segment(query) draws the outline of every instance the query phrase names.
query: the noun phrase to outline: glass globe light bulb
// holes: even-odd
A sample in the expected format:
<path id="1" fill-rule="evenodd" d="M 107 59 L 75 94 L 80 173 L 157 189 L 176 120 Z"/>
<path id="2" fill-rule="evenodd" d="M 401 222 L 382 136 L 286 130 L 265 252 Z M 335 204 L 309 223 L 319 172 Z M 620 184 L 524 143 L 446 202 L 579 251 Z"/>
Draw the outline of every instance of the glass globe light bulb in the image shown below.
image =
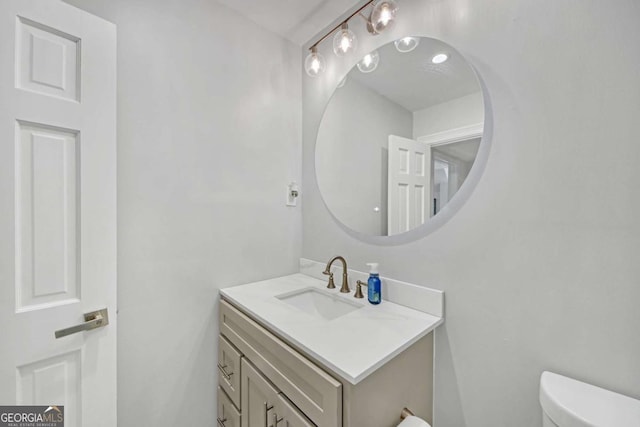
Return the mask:
<path id="1" fill-rule="evenodd" d="M 376 33 L 380 33 L 390 26 L 394 22 L 398 8 L 395 0 L 383 0 L 375 5 L 371 13 L 370 21 Z"/>
<path id="2" fill-rule="evenodd" d="M 323 56 L 317 52 L 317 48 L 313 47 L 310 54 L 306 57 L 305 62 L 305 72 L 311 77 L 315 77 L 323 72 L 326 68 L 326 64 Z"/>
<path id="3" fill-rule="evenodd" d="M 357 63 L 357 66 L 360 71 L 364 73 L 369 73 L 373 71 L 377 68 L 379 61 L 379 56 L 378 52 L 374 50 L 363 57 L 363 59 Z"/>
<path id="4" fill-rule="evenodd" d="M 348 24 L 344 23 L 334 37 L 333 42 L 333 49 L 334 53 L 338 56 L 343 56 L 352 51 L 356 49 L 357 45 L 357 39 L 354 33 L 350 29 L 349 31 Z"/>
<path id="5" fill-rule="evenodd" d="M 410 52 L 416 48 L 419 44 L 420 40 L 418 37 L 405 37 L 400 39 L 399 39 L 394 42 L 396 48 L 399 52 L 404 53 Z"/>
<path id="6" fill-rule="evenodd" d="M 349 76 L 346 76 L 338 83 L 337 88 L 341 88 L 346 84 L 348 77 Z"/>

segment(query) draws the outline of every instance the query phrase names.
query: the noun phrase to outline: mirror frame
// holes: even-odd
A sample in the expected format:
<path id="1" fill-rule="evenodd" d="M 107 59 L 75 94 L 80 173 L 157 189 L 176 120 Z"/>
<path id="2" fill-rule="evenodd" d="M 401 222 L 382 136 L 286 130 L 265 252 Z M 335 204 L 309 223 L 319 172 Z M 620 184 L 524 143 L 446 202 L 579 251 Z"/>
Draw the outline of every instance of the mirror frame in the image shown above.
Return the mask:
<path id="1" fill-rule="evenodd" d="M 316 149 L 320 127 L 326 111 L 339 83 L 350 73 L 360 59 L 352 58 L 345 73 L 337 76 L 334 82 L 332 90 L 324 106 L 315 134 L 313 145 L 313 175 L 317 190 L 324 206 L 335 223 L 350 236 L 366 243 L 384 246 L 393 246 L 409 243 L 424 238 L 444 225 L 460 210 L 470 197 L 478 184 L 484 172 L 489 157 L 493 135 L 493 126 L 492 105 L 486 85 L 470 56 L 464 54 L 446 41 L 431 36 L 412 33 L 408 36 L 432 39 L 447 45 L 464 59 L 474 73 L 482 92 L 484 108 L 484 120 L 483 133 L 476 157 L 467 177 L 457 192 L 435 216 L 429 218 L 425 223 L 406 232 L 398 234 L 383 236 L 372 235 L 357 231 L 345 225 L 340 219 L 335 216 L 327 204 L 325 198 L 320 189 L 316 167 Z M 407 35 L 381 40 L 369 49 L 370 52 Z"/>

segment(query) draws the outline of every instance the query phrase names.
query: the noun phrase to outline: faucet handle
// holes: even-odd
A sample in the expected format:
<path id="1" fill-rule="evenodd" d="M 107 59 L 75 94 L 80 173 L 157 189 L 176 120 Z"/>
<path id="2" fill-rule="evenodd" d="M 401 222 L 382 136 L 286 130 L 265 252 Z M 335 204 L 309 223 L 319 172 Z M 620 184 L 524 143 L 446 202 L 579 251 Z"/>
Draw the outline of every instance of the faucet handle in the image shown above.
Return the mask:
<path id="1" fill-rule="evenodd" d="M 357 279 L 356 285 L 357 283 L 356 291 L 354 297 L 357 298 L 364 298 L 364 296 L 362 292 L 362 286 L 368 286 L 368 284 L 362 281 L 358 280 Z"/>
<path id="2" fill-rule="evenodd" d="M 324 272 L 324 274 L 328 274 L 329 276 L 328 285 L 327 283 L 327 288 L 332 289 L 333 289 L 336 287 L 334 282 L 333 273 L 329 272 L 330 273 Z"/>

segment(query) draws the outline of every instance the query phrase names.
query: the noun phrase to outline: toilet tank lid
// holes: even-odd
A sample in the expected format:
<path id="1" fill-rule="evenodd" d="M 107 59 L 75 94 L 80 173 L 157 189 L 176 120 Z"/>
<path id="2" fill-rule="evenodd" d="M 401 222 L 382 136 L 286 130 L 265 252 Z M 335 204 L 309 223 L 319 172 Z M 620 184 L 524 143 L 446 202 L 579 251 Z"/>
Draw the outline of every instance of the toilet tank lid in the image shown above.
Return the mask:
<path id="1" fill-rule="evenodd" d="M 640 427 L 640 401 L 626 396 L 550 372 L 543 372 L 540 382 L 540 402 L 544 412 L 560 427 Z"/>

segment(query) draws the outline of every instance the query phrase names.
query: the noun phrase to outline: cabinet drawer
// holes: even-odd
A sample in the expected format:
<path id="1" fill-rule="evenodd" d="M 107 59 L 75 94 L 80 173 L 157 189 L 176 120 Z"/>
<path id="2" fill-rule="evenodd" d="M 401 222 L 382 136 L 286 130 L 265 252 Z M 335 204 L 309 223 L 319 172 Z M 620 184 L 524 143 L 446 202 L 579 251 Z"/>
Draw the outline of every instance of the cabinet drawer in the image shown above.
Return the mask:
<path id="1" fill-rule="evenodd" d="M 241 427 L 241 415 L 224 391 L 221 387 L 218 387 L 217 423 L 218 427 Z"/>
<path id="2" fill-rule="evenodd" d="M 236 347 L 277 387 L 315 424 L 324 427 L 336 427 L 341 425 L 342 415 L 342 385 L 302 355 L 273 334 L 222 299 L 220 305 L 220 331 Z"/>
<path id="3" fill-rule="evenodd" d="M 242 355 L 229 343 L 227 339 L 220 335 L 218 349 L 218 384 L 224 389 L 228 396 L 235 405 L 240 408 L 240 395 L 241 359 Z"/>

